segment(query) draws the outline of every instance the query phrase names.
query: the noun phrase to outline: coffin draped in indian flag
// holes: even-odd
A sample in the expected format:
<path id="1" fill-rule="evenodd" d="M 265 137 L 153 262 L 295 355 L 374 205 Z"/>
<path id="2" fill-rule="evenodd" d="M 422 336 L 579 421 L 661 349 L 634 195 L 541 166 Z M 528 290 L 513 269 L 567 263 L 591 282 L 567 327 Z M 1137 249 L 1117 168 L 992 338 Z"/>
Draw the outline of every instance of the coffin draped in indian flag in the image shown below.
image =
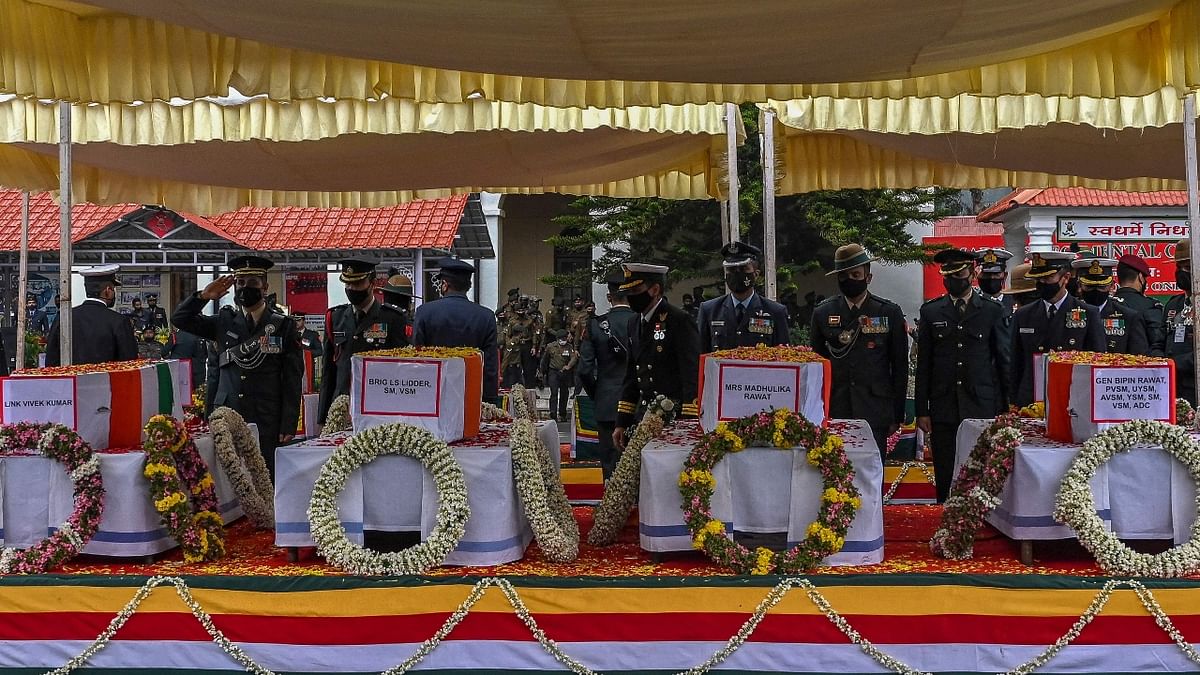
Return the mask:
<path id="1" fill-rule="evenodd" d="M 1110 353 L 1078 352 L 1055 352 L 1046 356 L 1046 407 L 1047 437 L 1067 443 L 1081 443 L 1107 428 L 1129 420 L 1158 420 L 1175 423 L 1175 370 L 1173 361 L 1166 358 Z"/>
<path id="2" fill-rule="evenodd" d="M 701 356 L 699 385 L 700 395 L 700 423 L 705 432 L 714 430 L 718 422 L 732 420 L 764 410 L 787 409 L 800 413 L 815 424 L 822 424 L 827 420 L 830 382 L 830 363 L 810 348 L 798 346 L 783 346 L 769 347 L 761 345 L 712 352 Z"/>
<path id="3" fill-rule="evenodd" d="M 363 352 L 352 357 L 351 422 L 355 433 L 376 425 L 401 422 L 426 429 L 442 441 L 451 442 L 476 436 L 479 430 L 481 408 L 483 365 L 481 352 L 473 348 L 408 347 L 397 349 Z"/>
<path id="4" fill-rule="evenodd" d="M 155 361 L 141 359 L 129 361 L 23 370 L 0 380 L 0 397 L 3 401 L 2 422 L 56 422 L 75 430 L 95 449 L 130 447 L 140 445 L 145 438 L 143 428 L 149 418 L 157 414 L 167 414 L 183 419 L 183 405 L 191 403 L 191 369 L 189 360 Z"/>

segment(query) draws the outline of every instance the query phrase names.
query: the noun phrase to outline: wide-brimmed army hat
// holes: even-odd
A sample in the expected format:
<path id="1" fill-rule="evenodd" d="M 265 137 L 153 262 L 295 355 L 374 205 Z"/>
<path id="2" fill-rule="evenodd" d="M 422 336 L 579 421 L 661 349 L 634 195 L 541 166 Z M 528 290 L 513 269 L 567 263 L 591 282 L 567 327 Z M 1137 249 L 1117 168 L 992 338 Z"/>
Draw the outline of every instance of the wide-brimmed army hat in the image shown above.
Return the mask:
<path id="1" fill-rule="evenodd" d="M 1177 242 L 1174 259 L 1176 262 L 1185 261 L 1190 261 L 1190 238 L 1183 238 Z"/>
<path id="2" fill-rule="evenodd" d="M 1007 287 L 1000 292 L 1004 295 L 1015 295 L 1029 292 L 1036 291 L 1036 283 L 1033 279 L 1028 278 L 1027 274 L 1031 266 L 1027 261 L 1015 267 L 1011 270 Z"/>
<path id="3" fill-rule="evenodd" d="M 850 269 L 868 264 L 875 260 L 865 248 L 859 244 L 855 243 L 840 246 L 835 252 L 834 259 L 834 269 L 826 274 L 826 276 L 831 276 Z"/>

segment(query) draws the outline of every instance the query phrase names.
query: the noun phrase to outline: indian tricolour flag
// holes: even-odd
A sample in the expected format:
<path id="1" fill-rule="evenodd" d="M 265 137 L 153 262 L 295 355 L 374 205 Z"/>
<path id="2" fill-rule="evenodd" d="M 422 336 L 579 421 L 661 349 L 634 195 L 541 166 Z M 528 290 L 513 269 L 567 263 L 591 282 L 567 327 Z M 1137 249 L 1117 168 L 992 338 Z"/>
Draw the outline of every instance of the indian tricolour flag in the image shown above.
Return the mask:
<path id="1" fill-rule="evenodd" d="M 149 418 L 157 414 L 167 414 L 182 419 L 183 405 L 190 402 L 190 363 L 186 360 L 173 360 L 155 363 L 136 369 L 75 375 L 78 433 L 96 449 L 115 448 L 140 445 L 144 439 L 143 428 Z"/>

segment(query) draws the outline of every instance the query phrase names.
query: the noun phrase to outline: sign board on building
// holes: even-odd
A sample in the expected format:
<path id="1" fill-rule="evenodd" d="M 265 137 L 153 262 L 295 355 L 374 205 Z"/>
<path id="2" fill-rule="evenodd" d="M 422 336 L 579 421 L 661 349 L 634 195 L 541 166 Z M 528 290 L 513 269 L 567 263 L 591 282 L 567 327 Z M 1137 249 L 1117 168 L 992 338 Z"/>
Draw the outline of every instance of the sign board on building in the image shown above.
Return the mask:
<path id="1" fill-rule="evenodd" d="M 1057 222 L 1057 237 L 1060 242 L 1123 242 L 1164 241 L 1175 242 L 1189 235 L 1188 219 L 1181 217 L 1058 217 Z"/>

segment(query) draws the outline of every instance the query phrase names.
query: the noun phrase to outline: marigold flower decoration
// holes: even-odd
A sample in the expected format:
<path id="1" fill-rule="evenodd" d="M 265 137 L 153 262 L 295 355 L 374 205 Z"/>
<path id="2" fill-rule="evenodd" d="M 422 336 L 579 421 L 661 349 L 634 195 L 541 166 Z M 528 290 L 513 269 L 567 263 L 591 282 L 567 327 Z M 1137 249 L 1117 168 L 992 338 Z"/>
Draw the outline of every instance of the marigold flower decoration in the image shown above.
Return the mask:
<path id="1" fill-rule="evenodd" d="M 740 347 L 713 352 L 707 357 L 728 360 L 804 363 L 824 361 L 824 358 L 810 347 L 805 346 L 791 345 L 768 346 L 761 343 L 754 347 Z"/>
<path id="2" fill-rule="evenodd" d="M 149 419 L 145 427 L 147 438 L 143 446 L 147 458 L 143 473 L 150 483 L 150 496 L 165 528 L 183 549 L 185 562 L 212 561 L 224 555 L 224 524 L 221 516 L 213 478 L 185 426 L 172 416 L 156 415 Z"/>

